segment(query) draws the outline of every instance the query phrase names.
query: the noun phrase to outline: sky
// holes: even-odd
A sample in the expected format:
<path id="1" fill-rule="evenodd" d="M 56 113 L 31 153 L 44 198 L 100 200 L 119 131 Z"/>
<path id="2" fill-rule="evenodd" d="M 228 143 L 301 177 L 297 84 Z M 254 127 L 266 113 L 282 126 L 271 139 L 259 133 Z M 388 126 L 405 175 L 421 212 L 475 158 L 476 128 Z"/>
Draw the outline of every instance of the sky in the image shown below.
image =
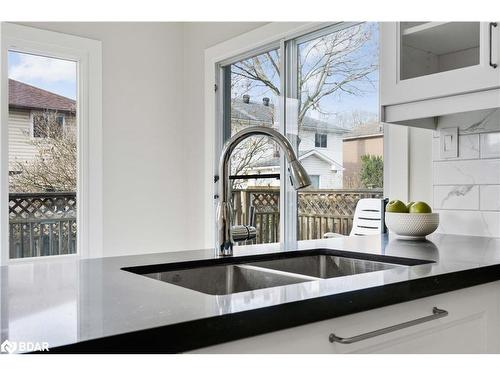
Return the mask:
<path id="1" fill-rule="evenodd" d="M 8 58 L 8 74 L 9 78 L 38 87 L 43 89 L 72 99 L 76 99 L 77 87 L 77 66 L 76 62 L 65 60 L 41 56 L 11 51 L 9 51 Z"/>
<path id="2" fill-rule="evenodd" d="M 8 71 L 10 78 L 47 90 L 72 99 L 76 99 L 77 86 L 76 73 L 77 66 L 76 62 L 17 52 L 9 51 L 8 62 L 9 62 Z M 308 112 L 309 116 L 327 121 L 336 122 L 335 117 L 347 116 L 351 111 L 358 111 L 364 113 L 372 113 L 376 118 L 378 115 L 378 71 L 371 75 L 373 86 L 364 85 L 364 95 L 356 96 L 344 93 L 323 98 L 321 102 L 322 108 L 333 114 L 327 115 L 312 111 Z M 363 27 L 372 28 L 372 34 L 370 40 L 359 51 L 357 56 L 377 63 L 378 49 L 378 29 L 375 23 L 365 23 Z M 277 102 L 268 87 L 254 87 L 247 93 L 261 101 L 264 96 L 270 97 L 272 102 Z M 240 82 L 236 90 L 241 92 L 246 91 L 244 82 Z M 279 76 L 274 74 L 271 81 L 279 87 Z M 264 63 L 263 69 L 269 71 L 271 63 Z"/>
<path id="3" fill-rule="evenodd" d="M 346 115 L 353 111 L 368 113 L 372 113 L 378 117 L 379 96 L 378 87 L 378 69 L 368 76 L 371 82 L 359 81 L 354 85 L 359 88 L 362 93 L 361 95 L 353 95 L 339 90 L 336 95 L 327 96 L 322 99 L 320 105 L 325 109 L 333 114 L 332 117 Z M 350 54 L 350 59 L 354 60 L 358 59 L 368 64 L 373 64 L 378 65 L 378 54 L 379 44 L 378 23 L 368 22 L 362 25 L 362 30 L 370 32 L 370 38 L 358 51 Z M 325 116 L 324 114 L 317 114 L 311 113 L 312 117 L 316 117 L 321 118 Z M 314 43 L 314 40 L 308 43 L 304 43 L 305 49 L 309 43 Z M 299 44 L 299 57 L 302 48 Z M 308 73 L 307 65 L 305 65 L 304 70 Z M 326 116 L 325 121 L 329 117 Z"/>

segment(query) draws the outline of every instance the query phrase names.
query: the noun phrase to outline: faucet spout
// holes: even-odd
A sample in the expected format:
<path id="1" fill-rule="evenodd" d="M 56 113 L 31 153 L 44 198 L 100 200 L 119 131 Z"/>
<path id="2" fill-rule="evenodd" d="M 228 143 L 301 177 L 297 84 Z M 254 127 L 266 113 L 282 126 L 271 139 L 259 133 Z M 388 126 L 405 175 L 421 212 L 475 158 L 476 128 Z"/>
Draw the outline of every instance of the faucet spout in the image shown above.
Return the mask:
<path id="1" fill-rule="evenodd" d="M 217 240 L 216 251 L 223 256 L 233 255 L 233 238 L 232 234 L 233 220 L 233 214 L 230 199 L 230 191 L 229 170 L 230 158 L 234 150 L 242 141 L 251 136 L 258 135 L 268 136 L 276 142 L 283 151 L 288 163 L 288 168 L 292 185 L 296 190 L 304 188 L 311 184 L 310 178 L 298 159 L 291 144 L 283 135 L 271 128 L 260 126 L 256 126 L 243 129 L 237 133 L 227 141 L 223 149 L 219 162 L 219 202 L 217 210 Z"/>

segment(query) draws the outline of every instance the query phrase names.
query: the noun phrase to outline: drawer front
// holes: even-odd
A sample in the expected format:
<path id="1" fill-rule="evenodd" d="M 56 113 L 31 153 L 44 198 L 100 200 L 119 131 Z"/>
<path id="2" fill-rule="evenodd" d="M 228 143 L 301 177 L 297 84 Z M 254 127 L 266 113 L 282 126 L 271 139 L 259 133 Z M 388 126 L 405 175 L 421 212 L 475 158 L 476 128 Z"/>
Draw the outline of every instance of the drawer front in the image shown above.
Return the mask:
<path id="1" fill-rule="evenodd" d="M 495 282 L 435 296 L 314 323 L 209 347 L 191 352 L 193 353 L 406 353 L 500 353 L 500 329 L 499 318 L 500 282 Z M 431 315 L 434 306 L 449 312 L 448 316 L 350 344 L 330 343 L 328 335 L 332 332 L 341 337 L 350 337 Z"/>

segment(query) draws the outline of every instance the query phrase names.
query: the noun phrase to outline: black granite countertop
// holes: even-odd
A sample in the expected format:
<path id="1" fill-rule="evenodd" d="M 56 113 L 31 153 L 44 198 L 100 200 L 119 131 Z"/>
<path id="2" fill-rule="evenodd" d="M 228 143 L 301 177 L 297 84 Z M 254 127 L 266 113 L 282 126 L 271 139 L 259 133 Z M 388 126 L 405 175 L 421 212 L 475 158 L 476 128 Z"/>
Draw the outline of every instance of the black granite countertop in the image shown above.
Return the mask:
<path id="1" fill-rule="evenodd" d="M 51 352 L 104 353 L 151 353 L 180 352 L 379 307 L 467 287 L 500 279 L 500 238 L 491 238 L 433 234 L 425 241 L 407 241 L 387 236 L 348 237 L 324 240 L 298 242 L 295 250 L 332 249 L 336 254 L 383 260 L 387 257 L 424 260 L 433 262 L 408 267 L 294 284 L 225 295 L 209 295 L 121 270 L 125 267 L 141 266 L 193 261 L 221 260 L 211 250 L 200 250 L 81 260 L 72 257 L 13 264 L 0 268 L 0 302 L 1 342 L 8 340 L 16 342 L 48 342 Z M 234 257 L 253 257 L 268 253 L 285 252 L 279 244 L 236 247 Z"/>

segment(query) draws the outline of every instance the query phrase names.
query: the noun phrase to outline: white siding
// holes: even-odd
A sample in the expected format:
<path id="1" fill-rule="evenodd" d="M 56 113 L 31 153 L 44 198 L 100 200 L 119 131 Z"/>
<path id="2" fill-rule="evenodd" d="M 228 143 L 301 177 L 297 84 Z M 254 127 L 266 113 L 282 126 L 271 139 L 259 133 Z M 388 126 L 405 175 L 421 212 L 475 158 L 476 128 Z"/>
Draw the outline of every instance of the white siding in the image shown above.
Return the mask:
<path id="1" fill-rule="evenodd" d="M 300 134 L 301 141 L 299 145 L 299 149 L 300 155 L 312 150 L 316 150 L 327 157 L 342 165 L 343 161 L 343 144 L 341 135 L 333 133 L 327 133 L 327 148 L 315 148 L 315 131 L 304 130 Z M 307 172 L 312 175 L 320 175 L 319 189 L 341 189 L 343 186 L 343 172 L 339 171 L 335 172 L 331 170 L 331 164 L 315 155 L 310 156 L 301 160 Z M 279 186 L 279 180 L 272 179 L 247 180 L 248 186 Z M 255 173 L 275 173 L 279 172 L 279 168 L 267 167 L 255 168 L 248 172 Z M 269 141 L 269 153 L 260 157 L 263 161 L 267 158 L 272 158 L 274 147 L 274 142 Z"/>
<path id="2" fill-rule="evenodd" d="M 9 146 L 9 170 L 15 170 L 15 162 L 32 160 L 36 155 L 37 151 L 35 146 L 31 142 L 31 110 L 13 109 L 9 109 L 9 120 L 8 124 L 9 128 L 8 132 Z M 64 123 L 65 131 L 76 132 L 76 122 L 74 116 L 66 114 Z"/>
<path id="3" fill-rule="evenodd" d="M 299 147 L 299 152 L 306 152 L 310 150 L 315 149 L 332 159 L 341 165 L 343 164 L 343 149 L 342 136 L 338 134 L 332 133 L 327 133 L 327 148 L 315 148 L 315 132 L 313 131 L 306 130 L 300 132 L 300 136 L 301 140 Z"/>
<path id="4" fill-rule="evenodd" d="M 302 164 L 306 170 L 310 175 L 320 175 L 319 184 L 319 189 L 337 189 L 342 188 L 342 172 L 335 172 L 331 170 L 331 164 L 321 159 L 314 155 L 308 157 L 301 160 Z"/>
<path id="5" fill-rule="evenodd" d="M 9 109 L 9 120 L 8 124 L 9 128 L 8 134 L 9 144 L 9 170 L 13 170 L 13 166 L 16 161 L 24 161 L 32 159 L 36 153 L 36 149 L 30 142 L 30 132 L 31 128 L 30 121 L 30 110 L 25 110 Z"/>
<path id="6" fill-rule="evenodd" d="M 302 165 L 310 175 L 319 175 L 319 189 L 338 189 L 342 188 L 342 171 L 335 172 L 331 170 L 331 164 L 314 155 L 308 157 L 301 160 Z M 248 186 L 280 186 L 280 181 L 273 179 L 261 179 L 257 180 L 248 180 Z M 279 168 L 268 167 L 266 168 L 260 168 L 252 171 L 256 173 L 260 172 L 261 174 L 274 173 L 279 173 Z"/>
<path id="7" fill-rule="evenodd" d="M 338 164 L 343 165 L 343 147 L 341 135 L 333 133 L 327 133 L 327 148 L 315 148 L 315 131 L 303 130 L 300 134 L 301 141 L 299 147 L 299 152 L 302 153 L 312 150 L 316 150 L 338 163 Z M 312 175 L 319 175 L 320 179 L 319 188 L 324 189 L 338 189 L 342 188 L 342 170 L 335 173 L 331 170 L 331 165 L 323 160 L 315 156 L 311 156 L 301 161 L 303 164 L 307 172 Z"/>

